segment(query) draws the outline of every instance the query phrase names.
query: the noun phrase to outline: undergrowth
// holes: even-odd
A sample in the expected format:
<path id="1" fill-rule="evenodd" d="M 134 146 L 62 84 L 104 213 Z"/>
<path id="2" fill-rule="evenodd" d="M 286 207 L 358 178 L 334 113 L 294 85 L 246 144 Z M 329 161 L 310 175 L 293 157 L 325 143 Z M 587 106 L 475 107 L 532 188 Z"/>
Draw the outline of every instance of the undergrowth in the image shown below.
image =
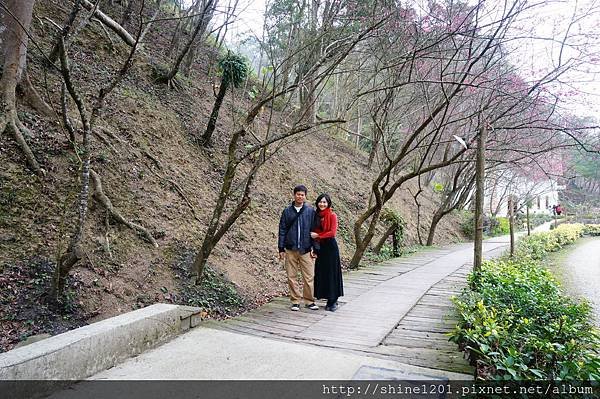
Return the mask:
<path id="1" fill-rule="evenodd" d="M 471 288 L 464 291 L 460 298 L 454 298 L 461 319 L 449 338 L 467 352 L 471 361 L 476 367 L 476 378 L 484 380 L 600 380 L 600 338 L 591 321 L 591 309 L 587 301 L 580 302 L 563 294 L 558 283 L 549 271 L 541 267 L 540 261 L 548 254 L 574 242 L 583 234 L 584 225 L 562 225 L 550 232 L 535 234 L 521 240 L 514 258 L 507 257 L 483 263 L 481 272 L 471 273 L 468 278 Z"/>

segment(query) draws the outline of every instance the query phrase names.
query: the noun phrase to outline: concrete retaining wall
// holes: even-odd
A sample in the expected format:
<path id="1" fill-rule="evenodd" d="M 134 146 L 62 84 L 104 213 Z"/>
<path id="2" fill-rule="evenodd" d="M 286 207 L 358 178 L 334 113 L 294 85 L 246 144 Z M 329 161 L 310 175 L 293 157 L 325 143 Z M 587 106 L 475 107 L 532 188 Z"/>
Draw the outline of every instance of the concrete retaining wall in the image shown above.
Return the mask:
<path id="1" fill-rule="evenodd" d="M 198 324 L 200 308 L 166 304 L 155 304 L 58 335 L 0 354 L 0 380 L 80 380 L 113 366 L 128 358 L 166 341 Z"/>

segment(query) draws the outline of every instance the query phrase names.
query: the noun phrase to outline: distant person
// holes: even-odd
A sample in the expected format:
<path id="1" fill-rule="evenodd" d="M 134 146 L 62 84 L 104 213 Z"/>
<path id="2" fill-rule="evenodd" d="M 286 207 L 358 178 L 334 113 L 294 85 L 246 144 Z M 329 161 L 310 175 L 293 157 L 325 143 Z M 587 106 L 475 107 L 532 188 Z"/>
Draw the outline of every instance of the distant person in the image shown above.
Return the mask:
<path id="1" fill-rule="evenodd" d="M 553 215 L 557 215 L 557 206 L 555 203 L 552 207 L 552 213 Z"/>
<path id="2" fill-rule="evenodd" d="M 563 209 L 561 205 L 559 204 L 558 204 L 555 209 L 556 215 L 560 216 L 563 213 Z"/>
<path id="3" fill-rule="evenodd" d="M 280 259 L 285 261 L 285 265 L 290 293 L 290 299 L 292 303 L 291 311 L 300 311 L 300 302 L 302 298 L 306 307 L 312 310 L 318 310 L 318 306 L 314 302 L 314 264 L 313 260 L 315 256 L 314 247 L 314 241 L 310 235 L 315 219 L 315 209 L 305 203 L 307 192 L 307 188 L 303 185 L 297 185 L 293 191 L 294 201 L 283 210 L 280 220 L 278 246 Z M 301 273 L 303 284 L 302 295 L 297 280 L 298 272 Z"/>
<path id="4" fill-rule="evenodd" d="M 319 244 L 318 256 L 316 260 L 315 267 L 314 294 L 317 299 L 327 299 L 325 310 L 335 312 L 338 306 L 337 301 L 340 296 L 343 296 L 343 286 L 341 264 L 338 246 L 335 238 L 338 226 L 338 222 L 337 215 L 331 210 L 332 202 L 329 194 L 320 194 L 315 203 L 317 210 L 317 222 L 314 230 L 311 235 Z"/>

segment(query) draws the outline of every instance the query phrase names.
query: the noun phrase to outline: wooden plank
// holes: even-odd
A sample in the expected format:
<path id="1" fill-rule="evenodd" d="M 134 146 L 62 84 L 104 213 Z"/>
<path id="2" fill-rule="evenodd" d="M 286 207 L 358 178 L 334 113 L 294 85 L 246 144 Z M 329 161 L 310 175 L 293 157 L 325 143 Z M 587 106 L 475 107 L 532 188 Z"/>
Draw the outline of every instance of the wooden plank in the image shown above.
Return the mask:
<path id="1" fill-rule="evenodd" d="M 401 339 L 390 339 L 385 341 L 384 344 L 388 346 L 401 346 L 411 348 L 435 349 L 438 350 L 448 350 L 450 351 L 457 350 L 456 344 L 450 345 L 445 345 L 438 342 L 434 340 L 424 340 L 421 338 L 417 338 L 405 337 Z"/>
<path id="2" fill-rule="evenodd" d="M 248 323 L 251 323 L 257 326 L 257 328 L 263 327 L 282 330 L 292 332 L 297 332 L 305 330 L 308 327 L 304 325 L 298 325 L 286 323 L 278 322 L 273 322 L 273 321 L 263 317 L 251 317 L 241 316 L 236 318 L 232 320 Z"/>
<path id="3" fill-rule="evenodd" d="M 289 331 L 278 328 L 274 328 L 262 325 L 258 325 L 254 323 L 244 321 L 231 319 L 227 321 L 227 328 L 230 328 L 246 332 L 247 334 L 265 336 L 261 334 L 267 333 L 271 335 L 280 336 L 286 336 L 293 337 L 298 333 L 294 331 Z"/>
<path id="4" fill-rule="evenodd" d="M 399 337 L 403 337 L 420 338 L 424 340 L 430 340 L 428 339 L 447 341 L 449 340 L 449 337 L 443 333 L 426 331 L 410 330 L 394 330 L 386 339 L 390 338 Z"/>
<path id="5" fill-rule="evenodd" d="M 246 315 L 247 318 L 258 320 L 264 319 L 274 323 L 279 323 L 297 326 L 307 327 L 315 323 L 314 322 L 299 318 L 284 318 L 280 316 L 274 315 L 269 315 L 254 313 Z"/>
<path id="6" fill-rule="evenodd" d="M 413 365 L 456 372 L 472 374 L 474 369 L 469 365 L 468 361 L 464 359 L 462 353 L 457 351 L 443 351 L 425 348 L 413 348 L 398 346 L 379 346 L 372 352 L 375 352 L 388 355 L 399 361 Z"/>
<path id="7" fill-rule="evenodd" d="M 414 321 L 419 322 L 423 322 L 425 321 L 433 323 L 438 322 L 456 322 L 460 319 L 455 316 L 446 315 L 442 316 L 424 316 L 414 315 L 410 313 L 401 320 L 407 322 Z"/>

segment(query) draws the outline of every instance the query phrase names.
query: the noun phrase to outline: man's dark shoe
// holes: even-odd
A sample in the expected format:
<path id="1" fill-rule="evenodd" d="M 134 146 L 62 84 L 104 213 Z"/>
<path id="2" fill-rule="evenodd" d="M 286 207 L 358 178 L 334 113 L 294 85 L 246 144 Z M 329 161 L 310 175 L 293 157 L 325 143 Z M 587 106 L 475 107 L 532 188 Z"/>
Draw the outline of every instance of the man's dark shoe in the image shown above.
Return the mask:
<path id="1" fill-rule="evenodd" d="M 330 306 L 326 306 L 325 309 L 325 310 L 329 311 L 334 312 L 336 311 L 338 307 L 337 303 L 334 304 Z"/>
<path id="2" fill-rule="evenodd" d="M 314 303 L 309 304 L 305 305 L 305 307 L 311 310 L 317 310 L 320 308 Z"/>
<path id="3" fill-rule="evenodd" d="M 289 308 L 293 311 L 299 311 L 300 309 L 300 308 L 299 304 L 292 304 L 291 308 Z"/>

